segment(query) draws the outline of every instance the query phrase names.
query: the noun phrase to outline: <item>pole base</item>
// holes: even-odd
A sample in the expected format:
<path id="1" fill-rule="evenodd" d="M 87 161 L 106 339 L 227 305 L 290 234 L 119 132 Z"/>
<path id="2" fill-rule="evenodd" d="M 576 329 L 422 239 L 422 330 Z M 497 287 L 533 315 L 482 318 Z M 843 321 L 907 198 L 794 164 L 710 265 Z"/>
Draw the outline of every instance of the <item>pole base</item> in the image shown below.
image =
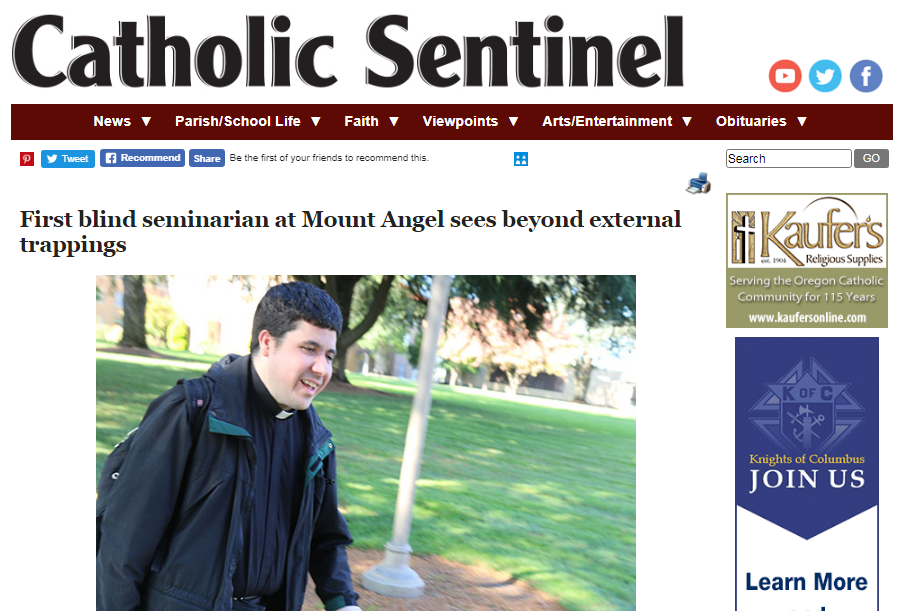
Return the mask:
<path id="1" fill-rule="evenodd" d="M 411 550 L 409 545 L 400 545 L 389 542 L 385 546 L 385 556 L 383 562 L 369 569 L 362 577 L 362 586 L 369 590 L 387 596 L 401 598 L 417 598 L 423 595 L 424 583 L 417 573 L 408 566 Z"/>

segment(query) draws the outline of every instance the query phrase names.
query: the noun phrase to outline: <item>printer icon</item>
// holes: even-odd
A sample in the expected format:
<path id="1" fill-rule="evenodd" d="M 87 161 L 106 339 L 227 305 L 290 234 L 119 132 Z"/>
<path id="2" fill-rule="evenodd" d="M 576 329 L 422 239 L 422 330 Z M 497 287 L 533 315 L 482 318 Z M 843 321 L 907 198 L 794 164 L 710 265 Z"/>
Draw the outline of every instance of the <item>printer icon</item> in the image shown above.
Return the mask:
<path id="1" fill-rule="evenodd" d="M 698 178 L 692 178 L 686 191 L 692 194 L 709 192 L 711 184 L 707 179 L 707 172 L 700 172 Z"/>

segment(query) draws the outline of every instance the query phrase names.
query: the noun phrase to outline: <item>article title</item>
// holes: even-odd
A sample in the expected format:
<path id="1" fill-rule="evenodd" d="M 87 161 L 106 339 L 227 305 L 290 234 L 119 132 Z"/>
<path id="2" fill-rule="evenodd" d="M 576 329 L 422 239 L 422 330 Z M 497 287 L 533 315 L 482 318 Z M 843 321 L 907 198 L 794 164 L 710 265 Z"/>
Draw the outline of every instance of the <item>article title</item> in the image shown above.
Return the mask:
<path id="1" fill-rule="evenodd" d="M 564 18 L 553 14 L 544 20 L 544 35 L 536 34 L 534 21 L 516 21 L 514 35 L 506 39 L 499 36 L 463 37 L 461 41 L 440 34 L 426 38 L 415 53 L 389 36 L 389 27 L 409 31 L 409 18 L 404 15 L 385 15 L 374 20 L 367 29 L 366 42 L 370 49 L 393 65 L 393 72 L 386 76 L 366 67 L 366 84 L 387 89 L 409 82 L 416 68 L 421 79 L 431 87 L 449 87 L 460 83 L 472 87 L 484 87 L 486 58 L 488 87 L 508 87 L 510 46 L 515 54 L 513 69 L 517 83 L 523 87 L 614 86 L 616 69 L 622 82 L 641 89 L 663 82 L 665 86 L 683 86 L 683 17 L 665 16 L 662 48 L 652 36 L 632 35 L 616 48 L 606 36 L 564 36 Z M 246 16 L 245 48 L 228 35 L 208 36 L 198 43 L 192 56 L 191 43 L 185 36 L 167 33 L 165 16 L 147 16 L 145 36 L 140 34 L 136 21 L 120 21 L 111 47 L 103 38 L 84 34 L 71 36 L 71 50 L 82 52 L 71 59 L 64 70 L 40 69 L 36 60 L 36 40 L 43 29 L 66 33 L 63 15 L 42 15 L 31 18 L 20 27 L 13 41 L 13 64 L 18 76 L 31 85 L 47 89 L 67 82 L 79 87 L 112 87 L 112 54 L 118 57 L 118 76 L 124 87 L 167 87 L 167 59 L 171 51 L 171 87 L 191 87 L 193 71 L 200 82 L 213 87 L 225 87 L 237 82 L 245 71 L 245 86 L 264 87 L 269 72 L 271 87 L 290 87 L 293 71 L 304 84 L 319 88 L 330 87 L 339 80 L 333 73 L 322 73 L 316 63 L 320 51 L 334 49 L 333 35 L 314 36 L 301 44 L 295 54 L 291 52 L 290 18 L 284 15 L 275 16 L 267 27 L 265 16 Z M 544 76 L 536 75 L 536 47 L 544 45 Z M 137 62 L 146 51 L 146 74 L 138 72 Z M 664 78 L 657 74 L 654 64 L 664 60 Z M 454 64 L 462 60 L 464 79 L 456 74 Z M 271 48 L 269 62 L 264 49 L 269 35 Z M 41 44 L 51 44 L 47 35 L 41 35 Z M 594 58 L 590 80 L 590 57 Z M 564 77 L 565 65 L 568 69 L 567 82 Z"/>
<path id="2" fill-rule="evenodd" d="M 389 210 L 383 213 L 373 212 L 351 215 L 329 214 L 322 210 L 305 210 L 277 215 L 272 218 L 267 215 L 247 214 L 237 209 L 234 214 L 201 214 L 192 210 L 180 215 L 143 214 L 132 208 L 122 215 L 94 209 L 58 214 L 43 213 L 39 210 L 21 210 L 20 228 L 35 230 L 74 228 L 101 230 L 152 229 L 166 230 L 213 229 L 264 229 L 277 228 L 318 230 L 399 229 L 416 233 L 434 230 L 513 228 L 531 233 L 537 230 L 576 229 L 582 230 L 614 228 L 625 229 L 658 229 L 682 227 L 681 210 L 677 208 L 666 214 L 642 215 L 617 212 L 590 214 L 578 209 L 568 214 L 534 215 L 503 209 L 500 214 L 483 215 L 451 214 L 442 209 L 419 215 L 403 214 Z M 110 258 L 128 249 L 126 239 L 99 240 L 84 234 L 73 239 L 59 240 L 31 233 L 29 238 L 20 238 L 20 250 L 24 253 L 45 253 L 55 257 L 71 258 L 78 254 L 97 253 Z"/>

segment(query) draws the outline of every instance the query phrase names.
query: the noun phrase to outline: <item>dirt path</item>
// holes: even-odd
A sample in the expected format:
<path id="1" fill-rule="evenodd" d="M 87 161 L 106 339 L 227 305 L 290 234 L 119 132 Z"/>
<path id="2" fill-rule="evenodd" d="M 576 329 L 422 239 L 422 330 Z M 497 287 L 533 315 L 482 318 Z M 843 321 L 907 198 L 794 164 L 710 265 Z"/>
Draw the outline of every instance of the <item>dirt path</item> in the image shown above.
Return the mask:
<path id="1" fill-rule="evenodd" d="M 383 553 L 378 551 L 347 550 L 356 588 L 360 596 L 359 605 L 365 611 L 564 611 L 563 607 L 544 594 L 535 590 L 523 582 L 515 580 L 511 575 L 494 571 L 480 566 L 468 566 L 433 556 L 414 556 L 411 560 L 411 566 L 425 582 L 425 595 L 418 599 L 401 599 L 385 597 L 365 590 L 360 585 L 362 573 L 382 561 Z M 310 611 L 323 608 L 310 582 L 303 611 Z"/>

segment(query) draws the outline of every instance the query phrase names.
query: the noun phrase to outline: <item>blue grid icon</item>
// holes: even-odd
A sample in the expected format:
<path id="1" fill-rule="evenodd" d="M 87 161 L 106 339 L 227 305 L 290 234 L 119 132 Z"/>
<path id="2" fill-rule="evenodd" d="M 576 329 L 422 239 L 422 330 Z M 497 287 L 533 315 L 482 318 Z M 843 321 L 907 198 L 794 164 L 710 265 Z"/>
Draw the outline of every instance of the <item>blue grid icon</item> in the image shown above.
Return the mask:
<path id="1" fill-rule="evenodd" d="M 528 152 L 514 152 L 514 166 L 528 166 Z"/>

